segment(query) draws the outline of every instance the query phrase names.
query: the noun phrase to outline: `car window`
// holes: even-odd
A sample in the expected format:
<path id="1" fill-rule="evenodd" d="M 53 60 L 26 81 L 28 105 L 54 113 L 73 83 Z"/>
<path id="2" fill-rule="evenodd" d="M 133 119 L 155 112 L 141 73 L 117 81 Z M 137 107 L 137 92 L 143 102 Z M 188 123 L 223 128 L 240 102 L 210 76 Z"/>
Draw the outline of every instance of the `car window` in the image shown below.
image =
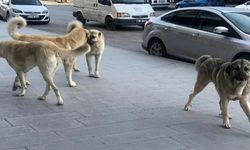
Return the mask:
<path id="1" fill-rule="evenodd" d="M 238 38 L 240 38 L 240 37 L 226 21 L 216 14 L 206 11 L 201 11 L 198 19 L 199 21 L 196 22 L 199 22 L 200 21 L 200 24 L 198 29 L 205 31 L 215 33 L 213 32 L 215 27 L 221 26 L 225 27 L 229 29 L 229 32 L 227 36 Z"/>
<path id="2" fill-rule="evenodd" d="M 199 11 L 193 10 L 182 10 L 184 11 L 179 11 L 174 13 L 168 14 L 161 19 L 164 20 L 164 21 L 179 25 L 190 27 L 192 27 L 192 23 L 195 17 L 197 16 L 198 12 Z"/>
<path id="3" fill-rule="evenodd" d="M 14 5 L 42 5 L 42 3 L 38 0 L 11 0 L 11 3 Z"/>
<path id="4" fill-rule="evenodd" d="M 250 34 L 250 27 L 249 29 L 250 21 L 250 12 L 233 12 L 229 13 L 224 13 L 223 15 L 229 19 L 234 25 L 242 31 L 247 34 Z"/>

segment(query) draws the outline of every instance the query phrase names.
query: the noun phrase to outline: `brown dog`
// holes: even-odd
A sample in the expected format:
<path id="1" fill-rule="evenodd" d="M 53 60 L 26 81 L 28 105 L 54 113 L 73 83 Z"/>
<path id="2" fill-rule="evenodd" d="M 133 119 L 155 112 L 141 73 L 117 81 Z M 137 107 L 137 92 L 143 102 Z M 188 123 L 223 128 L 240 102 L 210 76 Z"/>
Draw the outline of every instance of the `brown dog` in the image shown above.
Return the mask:
<path id="1" fill-rule="evenodd" d="M 89 34 L 88 30 L 84 29 L 79 21 L 74 21 L 69 24 L 67 28 L 67 34 L 59 36 L 53 36 L 33 35 L 23 35 L 19 34 L 16 30 L 18 28 L 22 28 L 26 26 L 26 20 L 21 17 L 17 17 L 10 19 L 8 22 L 7 29 L 9 34 L 12 38 L 16 40 L 33 42 L 34 41 L 41 41 L 45 40 L 53 42 L 58 47 L 63 49 L 70 50 L 74 49 L 82 45 L 86 44 Z M 76 57 L 70 56 L 72 57 L 64 58 L 63 61 L 64 67 L 66 75 L 67 80 L 70 87 L 72 87 L 76 86 L 76 84 L 72 79 L 72 73 L 73 69 L 78 70 L 75 66 Z"/>
<path id="2" fill-rule="evenodd" d="M 228 105 L 230 100 L 239 100 L 241 106 L 243 110 L 247 116 L 250 122 L 250 106 L 248 101 L 250 93 L 250 61 L 243 59 L 239 59 L 232 62 L 226 62 L 223 60 L 218 58 L 214 58 L 208 55 L 204 55 L 197 59 L 195 66 L 198 73 L 193 93 L 189 95 L 189 99 L 187 103 L 183 109 L 187 111 L 191 110 L 192 102 L 193 98 L 200 92 L 205 88 L 208 83 L 213 82 L 219 95 L 220 99 L 220 105 L 221 113 L 223 116 L 223 127 L 227 128 L 231 128 L 231 125 L 229 121 L 230 116 L 228 112 Z"/>
<path id="3" fill-rule="evenodd" d="M 37 65 L 43 77 L 47 84 L 44 94 L 37 99 L 45 100 L 49 92 L 51 87 L 54 91 L 56 95 L 59 105 L 63 105 L 63 100 L 58 89 L 54 83 L 53 78 L 56 71 L 63 60 L 69 57 L 75 57 L 89 52 L 90 48 L 88 44 L 86 44 L 75 49 L 70 51 L 59 48 L 53 43 L 49 41 L 34 42 L 14 41 L 7 41 L 3 42 L 0 42 L 0 56 L 6 59 L 8 63 L 15 71 L 17 75 L 20 80 L 21 86 L 21 93 L 16 96 L 24 96 L 26 92 L 26 83 L 25 74 Z"/>

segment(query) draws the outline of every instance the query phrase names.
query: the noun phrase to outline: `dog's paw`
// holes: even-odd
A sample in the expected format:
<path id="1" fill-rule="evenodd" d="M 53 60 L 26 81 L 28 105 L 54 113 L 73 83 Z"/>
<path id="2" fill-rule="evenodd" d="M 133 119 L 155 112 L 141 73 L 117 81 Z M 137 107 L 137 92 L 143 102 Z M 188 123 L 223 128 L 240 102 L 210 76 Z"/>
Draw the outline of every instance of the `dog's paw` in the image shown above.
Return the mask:
<path id="1" fill-rule="evenodd" d="M 21 97 L 22 97 L 26 94 L 21 93 L 17 93 L 15 94 L 14 95 L 14 96 Z"/>
<path id="2" fill-rule="evenodd" d="M 90 72 L 89 77 L 95 77 L 95 74 L 91 73 Z"/>
<path id="3" fill-rule="evenodd" d="M 40 96 L 36 99 L 39 100 L 46 100 L 46 97 L 44 96 Z"/>
<path id="4" fill-rule="evenodd" d="M 57 105 L 63 105 L 64 103 L 63 99 L 61 98 L 59 98 L 58 101 Z"/>
<path id="5" fill-rule="evenodd" d="M 185 111 L 190 111 L 192 106 L 190 105 L 185 105 L 184 110 Z"/>
<path id="6" fill-rule="evenodd" d="M 93 76 L 96 78 L 100 78 L 100 75 L 101 74 L 97 73 Z"/>
<path id="7" fill-rule="evenodd" d="M 80 69 L 76 68 L 74 68 L 74 72 L 80 72 Z"/>
<path id="8" fill-rule="evenodd" d="M 32 84 L 30 82 L 26 80 L 26 84 L 27 86 Z"/>
<path id="9" fill-rule="evenodd" d="M 69 87 L 76 87 L 77 86 L 76 82 L 72 81 L 69 83 Z"/>
<path id="10" fill-rule="evenodd" d="M 230 129 L 231 128 L 231 124 L 229 123 L 223 123 L 222 127 L 226 129 Z"/>

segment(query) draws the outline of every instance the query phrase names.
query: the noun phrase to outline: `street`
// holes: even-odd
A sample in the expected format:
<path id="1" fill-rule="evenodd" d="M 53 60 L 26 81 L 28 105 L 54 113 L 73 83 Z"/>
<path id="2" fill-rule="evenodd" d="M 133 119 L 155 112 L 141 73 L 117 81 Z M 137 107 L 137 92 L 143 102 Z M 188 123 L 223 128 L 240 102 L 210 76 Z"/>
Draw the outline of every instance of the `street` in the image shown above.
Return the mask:
<path id="1" fill-rule="evenodd" d="M 166 58 L 157 57 L 149 55 L 141 48 L 141 37 L 143 32 L 140 27 L 125 27 L 115 31 L 106 30 L 102 24 L 91 22 L 84 26 L 89 29 L 93 28 L 103 31 L 106 38 L 106 46 L 101 63 L 100 78 L 89 78 L 86 63 L 84 56 L 78 56 L 77 65 L 82 72 L 73 72 L 73 78 L 77 83 L 77 87 L 72 88 L 67 86 L 63 66 L 56 72 L 54 81 L 60 91 L 65 103 L 61 106 L 56 105 L 56 97 L 52 90 L 45 101 L 35 99 L 43 93 L 46 86 L 44 79 L 37 68 L 30 71 L 27 77 L 31 84 L 27 89 L 27 94 L 22 97 L 13 96 L 11 88 L 16 74 L 4 58 L 0 58 L 0 150 L 216 150 L 220 149 L 233 150 L 248 150 L 250 139 L 249 123 L 238 102 L 231 102 L 229 110 L 233 117 L 231 121 L 233 127 L 229 130 L 222 128 L 222 120 L 219 116 L 219 98 L 213 84 L 209 84 L 195 99 L 191 112 L 183 111 L 184 104 L 187 102 L 188 96 L 192 91 L 197 75 L 193 64 Z M 50 25 L 30 25 L 20 32 L 24 34 L 46 35 L 63 34 L 69 21 L 73 20 L 71 6 L 48 6 L 51 12 L 52 19 Z M 6 22 L 0 21 L 1 41 L 11 39 L 6 29 Z M 0 54 L 4 55 L 4 51 L 1 44 Z"/>
<path id="2" fill-rule="evenodd" d="M 133 26 L 129 26 L 121 27 L 114 31 L 107 30 L 104 25 L 99 23 L 93 22 L 86 22 L 88 23 L 84 26 L 89 29 L 95 28 L 103 32 L 105 36 L 106 42 L 106 44 L 112 46 L 129 50 L 134 51 L 144 51 L 141 47 L 142 36 L 143 30 L 141 27 Z M 60 34 L 64 33 L 68 23 L 73 20 L 75 20 L 75 19 L 72 14 L 72 6 L 48 6 L 48 8 L 50 12 L 51 17 L 51 21 L 48 25 L 44 25 L 34 24 L 29 26 L 33 28 L 41 30 L 51 32 L 58 34 Z M 157 11 L 155 15 L 159 15 L 163 13 L 165 11 Z"/>

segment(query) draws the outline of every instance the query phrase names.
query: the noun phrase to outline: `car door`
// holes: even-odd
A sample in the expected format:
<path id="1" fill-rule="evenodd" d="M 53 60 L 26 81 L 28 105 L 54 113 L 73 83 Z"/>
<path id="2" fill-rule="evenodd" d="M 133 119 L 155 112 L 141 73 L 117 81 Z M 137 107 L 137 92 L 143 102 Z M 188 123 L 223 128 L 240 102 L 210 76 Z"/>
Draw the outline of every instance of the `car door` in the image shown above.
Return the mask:
<path id="1" fill-rule="evenodd" d="M 239 38 L 238 34 L 233 30 L 229 24 L 225 21 L 221 17 L 214 13 L 206 11 L 201 11 L 199 18 L 200 21 L 199 32 L 196 36 L 197 39 L 196 42 L 194 50 L 193 57 L 198 57 L 205 54 L 208 54 L 228 60 L 228 55 L 235 51 L 237 48 L 234 43 L 235 39 Z M 214 32 L 214 28 L 219 26 L 223 26 L 229 29 L 229 33 L 226 35 L 219 34 Z"/>
<path id="2" fill-rule="evenodd" d="M 166 21 L 165 22 L 162 27 L 163 34 L 163 38 L 168 54 L 174 55 L 180 57 L 186 57 L 190 58 L 190 56 L 193 56 L 192 52 L 195 48 L 196 50 L 195 44 L 197 39 L 195 35 L 197 35 L 199 31 L 193 26 L 193 22 L 197 16 L 199 11 L 195 10 L 185 10 L 181 11 L 176 12 L 163 17 L 162 20 Z"/>
<path id="3" fill-rule="evenodd" d="M 97 21 L 104 23 L 105 23 L 105 17 L 111 13 L 111 1 L 109 0 L 98 0 L 97 9 L 97 15 L 96 17 Z"/>

